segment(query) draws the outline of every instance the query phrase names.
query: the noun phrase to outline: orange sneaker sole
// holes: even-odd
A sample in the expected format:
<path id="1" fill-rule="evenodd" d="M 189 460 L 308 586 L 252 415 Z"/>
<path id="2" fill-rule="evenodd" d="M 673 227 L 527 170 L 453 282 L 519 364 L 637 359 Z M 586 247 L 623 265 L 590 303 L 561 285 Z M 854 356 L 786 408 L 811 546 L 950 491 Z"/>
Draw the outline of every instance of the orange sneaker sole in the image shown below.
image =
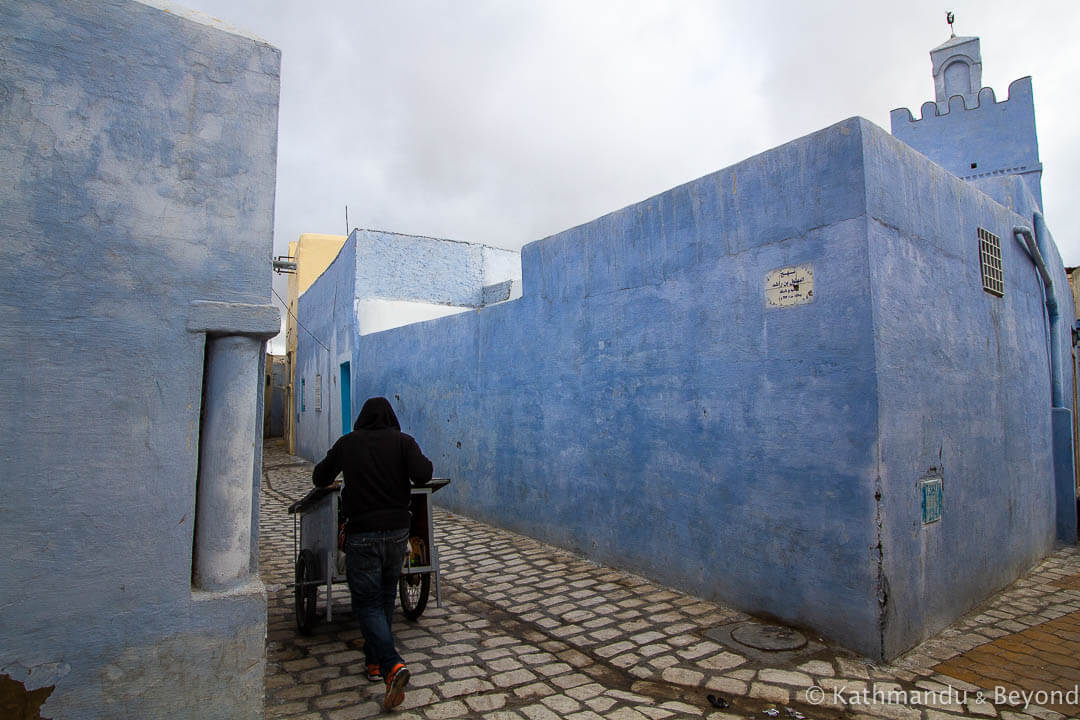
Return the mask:
<path id="1" fill-rule="evenodd" d="M 389 710 L 395 708 L 403 702 L 405 695 L 405 689 L 410 675 L 409 671 L 405 666 L 401 665 L 391 671 L 383 704 L 385 709 Z"/>

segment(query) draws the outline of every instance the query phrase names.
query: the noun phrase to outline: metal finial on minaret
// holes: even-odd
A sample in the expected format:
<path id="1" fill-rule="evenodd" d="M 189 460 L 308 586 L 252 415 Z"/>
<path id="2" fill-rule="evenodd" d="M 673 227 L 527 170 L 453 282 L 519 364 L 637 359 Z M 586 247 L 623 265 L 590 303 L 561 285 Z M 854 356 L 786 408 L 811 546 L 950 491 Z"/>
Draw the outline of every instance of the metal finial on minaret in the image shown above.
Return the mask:
<path id="1" fill-rule="evenodd" d="M 950 28 L 951 37 L 956 37 L 954 28 L 953 27 L 954 21 L 955 19 L 953 11 L 947 11 L 946 15 L 946 19 L 948 24 Z"/>

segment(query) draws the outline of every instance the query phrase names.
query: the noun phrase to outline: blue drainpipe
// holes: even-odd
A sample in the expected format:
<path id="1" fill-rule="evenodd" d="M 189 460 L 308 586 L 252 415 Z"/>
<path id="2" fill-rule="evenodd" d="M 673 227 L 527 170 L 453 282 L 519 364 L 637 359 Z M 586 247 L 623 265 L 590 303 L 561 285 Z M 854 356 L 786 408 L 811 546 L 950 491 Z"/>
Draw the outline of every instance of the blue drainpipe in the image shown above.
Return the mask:
<path id="1" fill-rule="evenodd" d="M 1041 213 L 1034 213 L 1034 231 L 1025 227 L 1014 227 L 1013 234 L 1023 245 L 1036 266 L 1043 281 L 1046 310 L 1049 323 L 1049 344 L 1052 409 L 1052 431 L 1056 508 L 1056 533 L 1058 541 L 1074 545 L 1077 541 L 1077 510 L 1073 445 L 1072 411 L 1065 405 L 1061 350 L 1061 319 L 1052 278 L 1045 264 L 1043 252 L 1049 239 L 1049 234 Z"/>

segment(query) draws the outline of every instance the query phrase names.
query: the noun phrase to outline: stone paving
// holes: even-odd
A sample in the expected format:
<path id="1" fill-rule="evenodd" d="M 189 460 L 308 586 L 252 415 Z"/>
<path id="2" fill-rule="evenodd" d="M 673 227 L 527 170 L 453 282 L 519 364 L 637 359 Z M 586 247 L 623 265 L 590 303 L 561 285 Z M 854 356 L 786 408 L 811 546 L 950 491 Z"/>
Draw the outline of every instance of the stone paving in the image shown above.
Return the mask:
<path id="1" fill-rule="evenodd" d="M 436 544 L 441 550 L 443 607 L 435 607 L 434 595 L 417 623 L 395 616 L 395 639 L 413 674 L 404 704 L 391 715 L 403 719 L 572 720 L 656 720 L 678 718 L 801 720 L 838 717 L 937 720 L 966 716 L 1051 720 L 1080 715 L 1080 548 L 1062 548 L 1020 580 L 940 634 L 890 664 L 877 665 L 813 636 L 802 650 L 771 653 L 744 646 L 731 637 L 731 630 L 756 620 L 729 608 L 663 587 L 632 574 L 600 566 L 565 551 L 457 515 L 436 510 Z M 286 454 L 278 441 L 265 448 L 260 530 L 260 570 L 269 594 L 265 717 L 299 720 L 348 720 L 381 715 L 382 684 L 366 681 L 360 632 L 350 618 L 346 586 L 334 586 L 333 623 L 319 622 L 310 636 L 297 633 L 293 602 L 293 520 L 285 508 L 309 490 L 311 464 Z M 723 697 L 731 706 L 718 711 L 706 700 L 709 695 Z"/>

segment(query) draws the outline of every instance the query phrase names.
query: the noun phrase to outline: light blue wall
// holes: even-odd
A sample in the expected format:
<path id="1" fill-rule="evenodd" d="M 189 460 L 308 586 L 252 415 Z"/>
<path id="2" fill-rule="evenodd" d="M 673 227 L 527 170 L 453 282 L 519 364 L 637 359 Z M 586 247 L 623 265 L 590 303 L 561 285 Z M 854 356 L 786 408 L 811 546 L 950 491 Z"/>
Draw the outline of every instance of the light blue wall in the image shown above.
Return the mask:
<path id="1" fill-rule="evenodd" d="M 1055 503 L 1047 340 L 1041 282 L 1030 259 L 1013 236 L 1012 227 L 1030 223 L 886 134 L 866 135 L 870 259 L 879 399 L 882 573 L 889 581 L 882 630 L 887 656 L 903 650 L 916 640 L 940 629 L 989 594 L 1007 584 L 1053 548 Z M 979 226 L 1000 237 L 1006 293 L 1000 299 L 982 290 L 977 235 Z M 943 477 L 944 515 L 940 522 L 923 526 L 918 481 L 934 473 Z M 1055 249 L 1048 263 L 1064 282 L 1064 270 Z M 1058 296 L 1065 314 L 1073 315 L 1068 290 Z"/>
<path id="2" fill-rule="evenodd" d="M 955 38 L 932 51 L 937 102 L 923 103 L 921 120 L 915 121 L 907 109 L 894 110 L 891 117 L 893 134 L 953 174 L 965 180 L 1017 214 L 1015 225 L 1034 233 L 1047 262 L 1060 309 L 1058 318 L 1045 317 L 1049 335 L 1057 335 L 1057 364 L 1061 369 L 1057 382 L 1071 387 L 1071 330 L 1075 314 L 1060 256 L 1042 216 L 1041 169 L 1038 153 L 1031 77 L 1020 78 L 1010 85 L 1008 100 L 998 103 L 991 88 L 982 88 L 977 95 L 955 95 L 942 102 L 951 92 L 941 71 L 955 58 L 965 63 L 973 60 L 971 79 L 976 84 L 981 73 L 978 38 Z M 1056 487 L 1057 541 L 1075 544 L 1077 535 L 1075 461 L 1071 438 L 1075 410 L 1073 396 L 1063 391 L 1053 413 L 1052 435 L 1060 440 L 1053 456 Z M 1050 336 L 1044 344 L 1049 357 Z M 1012 237 L 1012 228 L 1006 227 L 1002 230 Z"/>
<path id="3" fill-rule="evenodd" d="M 372 230 L 355 229 L 331 265 L 298 300 L 299 323 L 311 332 L 301 330 L 296 363 L 298 383 L 302 380 L 305 403 L 297 405 L 297 445 L 299 453 L 312 457 L 325 451 L 341 431 L 340 364 L 351 359 L 365 321 L 363 300 L 401 300 L 457 308 L 476 308 L 488 302 L 504 301 L 513 287 L 521 282 L 519 253 L 479 244 Z M 367 396 L 358 395 L 355 386 L 351 396 L 351 424 Z M 314 394 L 321 383 L 322 409 L 318 409 Z M 350 362 L 353 376 L 365 370 L 355 362 Z"/>
<path id="4" fill-rule="evenodd" d="M 289 381 L 286 371 L 284 357 L 268 355 L 266 361 L 271 366 L 267 368 L 267 375 L 270 381 L 265 390 L 268 394 L 264 401 L 267 405 L 265 437 L 282 437 L 284 433 L 285 393 L 286 386 Z"/>
<path id="5" fill-rule="evenodd" d="M 384 394 L 452 486 L 439 495 L 446 506 L 744 609 L 808 626 L 872 657 L 893 657 L 1009 580 L 1052 547 L 1054 511 L 1049 399 L 1041 289 L 1010 231 L 1019 217 L 862 119 L 854 118 L 523 249 L 524 296 L 520 300 L 355 339 L 354 399 Z M 766 308 L 763 278 L 774 269 L 806 264 L 814 268 L 814 302 L 789 308 Z M 975 230 L 980 225 L 1002 234 L 1007 293 L 1000 301 L 981 290 Z M 922 527 L 917 482 L 932 466 L 945 474 L 945 517 L 934 526 Z M 302 448 L 318 459 L 326 443 Z M 313 353 L 301 339 L 300 356 Z"/>
<path id="6" fill-rule="evenodd" d="M 461 306 L 478 306 L 483 304 L 482 286 L 505 279 L 501 276 L 489 278 L 484 266 L 494 264 L 487 256 L 496 254 L 510 260 L 516 259 L 517 253 L 473 243 L 358 229 L 349 236 L 356 248 L 358 277 L 362 280 L 361 297 L 412 301 Z"/>
<path id="7" fill-rule="evenodd" d="M 870 525 L 876 402 L 862 183 L 860 121 L 850 121 L 523 249 L 525 296 L 517 301 L 356 339 L 354 398 L 385 394 L 442 473 L 456 480 L 441 496 L 450 507 L 713 596 L 835 631 L 852 646 L 875 624 L 873 578 L 866 560 L 873 538 Z M 778 311 L 764 308 L 764 275 L 773 269 L 810 262 L 824 294 L 808 305 Z M 305 305 L 331 276 L 324 275 L 301 299 L 303 323 Z M 805 547 L 821 548 L 813 563 L 806 562 Z M 314 347 L 301 337 L 301 363 Z M 300 447 L 317 458 L 326 445 Z"/>
<path id="8" fill-rule="evenodd" d="M 979 91 L 976 103 L 969 107 L 962 96 L 957 95 L 950 98 L 947 112 L 940 112 L 937 103 L 930 101 L 923 104 L 920 119 L 915 120 L 907 108 L 894 109 L 891 114 L 892 134 L 958 177 L 970 180 L 1008 174 L 1021 175 L 1038 203 L 1042 207 L 1041 171 L 1036 134 L 1032 82 L 1030 77 L 1024 77 L 1010 83 L 1007 100 L 997 102 L 993 89 L 986 87 Z"/>
<path id="9" fill-rule="evenodd" d="M 252 334 L 278 322 L 269 302 L 280 52 L 270 46 L 128 0 L 0 2 L 0 291 L 0 309 L 8 326 L 0 338 L 0 458 L 0 544 L 6 549 L 0 562 L 0 672 L 30 686 L 56 686 L 42 712 L 52 718 L 261 716 L 265 594 L 257 578 L 231 595 L 196 591 L 192 585 L 192 558 L 205 334 L 199 327 L 230 331 L 245 323 L 230 315 L 232 305 L 193 308 L 193 300 L 243 304 Z M 255 409 L 262 383 L 255 361 L 248 389 L 237 396 Z M 236 460 L 258 467 L 256 449 Z"/>

